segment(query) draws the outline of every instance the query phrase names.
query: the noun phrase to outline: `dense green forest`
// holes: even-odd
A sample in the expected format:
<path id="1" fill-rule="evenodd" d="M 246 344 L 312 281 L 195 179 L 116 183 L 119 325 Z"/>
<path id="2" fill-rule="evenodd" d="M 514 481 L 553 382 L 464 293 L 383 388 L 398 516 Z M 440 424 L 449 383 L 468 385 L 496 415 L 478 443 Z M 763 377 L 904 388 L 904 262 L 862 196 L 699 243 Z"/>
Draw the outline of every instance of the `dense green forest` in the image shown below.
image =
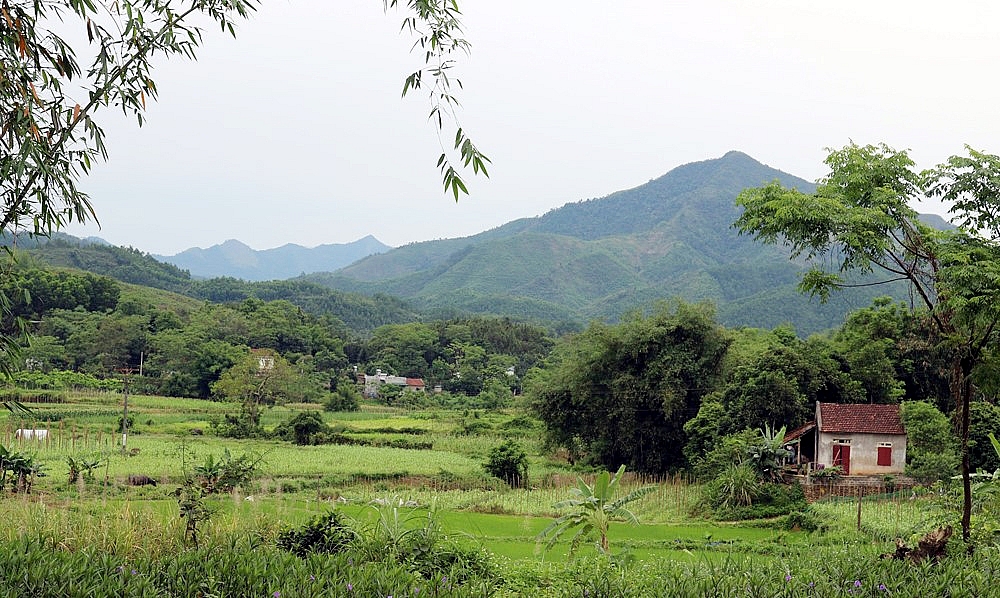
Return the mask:
<path id="1" fill-rule="evenodd" d="M 214 302 L 120 282 L 84 271 L 44 269 L 22 261 L 7 274 L 1 290 L 12 299 L 11 310 L 31 332 L 14 377 L 21 386 L 62 388 L 120 380 L 126 370 L 135 390 L 169 396 L 226 399 L 238 395 L 231 381 L 255 351 L 273 354 L 283 371 L 273 402 L 324 402 L 354 385 L 356 375 L 381 373 L 423 379 L 428 389 L 440 386 L 441 391 L 415 394 L 383 389 L 376 399 L 391 404 L 444 404 L 492 408 L 521 404 L 545 421 L 550 447 L 562 450 L 570 460 L 609 466 L 624 463 L 637 470 L 652 472 L 698 470 L 713 448 L 743 430 L 797 426 L 811 418 L 816 402 L 922 402 L 941 413 L 950 414 L 947 350 L 930 334 L 925 316 L 887 297 L 852 313 L 840 328 L 804 339 L 786 325 L 771 329 L 723 327 L 712 304 L 663 303 L 649 312 L 633 312 L 617 324 L 593 323 L 582 332 L 560 335 L 530 323 L 495 317 L 457 317 L 379 326 L 362 336 L 334 317 L 315 315 L 290 302 L 219 290 Z M 987 436 L 999 419 L 991 402 L 999 386 L 988 375 L 979 380 L 972 449 L 979 466 L 992 465 Z M 937 461 L 925 467 L 930 477 L 953 471 L 954 459 L 939 450 Z M 216 279 L 217 289 L 251 284 L 228 279 Z M 14 319 L 5 319 L 5 331 L 16 332 Z"/>
<path id="2" fill-rule="evenodd" d="M 915 431 L 936 413 L 941 423 L 930 426 L 934 434 L 914 434 L 910 446 L 910 473 L 925 481 L 948 478 L 957 472 L 958 450 L 951 424 L 955 407 L 949 394 L 950 352 L 946 344 L 935 343 L 927 315 L 886 297 L 852 313 L 838 330 L 801 339 L 789 327 L 726 329 L 717 322 L 712 304 L 663 304 L 649 314 L 634 313 L 616 325 L 597 323 L 557 344 L 543 366 L 532 371 L 525 383 L 527 402 L 547 426 L 551 447 L 563 450 L 569 459 L 598 463 L 608 468 L 624 462 L 634 469 L 654 473 L 685 471 L 715 475 L 728 464 L 744 460 L 753 442 L 782 427 L 790 430 L 812 419 L 817 402 L 848 403 L 900 403 L 913 408 L 907 428 Z M 970 443 L 974 467 L 992 470 L 998 465 L 987 434 L 1000 431 L 1000 412 L 994 404 L 997 385 L 992 368 L 979 376 Z"/>
<path id="3" fill-rule="evenodd" d="M 319 400 L 343 378 L 359 373 L 382 371 L 395 375 L 424 378 L 427 384 L 460 394 L 476 396 L 490 380 L 501 381 L 509 394 L 519 388 L 520 377 L 548 354 L 553 342 L 544 328 L 507 319 L 483 317 L 381 325 L 370 335 L 362 336 L 335 317 L 315 315 L 285 299 L 270 299 L 270 294 L 282 296 L 278 282 L 261 298 L 244 291 L 252 283 L 218 278 L 199 288 L 213 300 L 200 300 L 150 288 L 124 284 L 110 278 L 80 271 L 43 269 L 20 262 L 4 278 L 2 291 L 12 299 L 10 316 L 4 319 L 5 331 L 14 335 L 25 324 L 30 334 L 18 366 L 35 372 L 70 371 L 85 373 L 97 379 L 115 377 L 127 370 L 140 391 L 171 396 L 212 398 L 214 384 L 253 350 L 268 350 L 292 366 L 295 375 L 288 378 L 285 400 Z M 22 379 L 44 386 L 44 378 L 34 376 Z M 287 288 L 297 289 L 297 283 L 287 283 Z"/>
<path id="4" fill-rule="evenodd" d="M 286 300 L 306 311 L 319 316 L 339 319 L 350 329 L 360 334 L 370 333 L 374 328 L 386 324 L 412 321 L 420 318 L 420 313 L 399 299 L 378 293 L 371 296 L 333 290 L 321 285 L 301 280 L 252 282 L 230 277 L 195 279 L 187 271 L 159 261 L 147 254 L 136 249 L 82 241 L 64 234 L 56 234 L 48 242 L 22 241 L 18 261 L 28 265 L 35 264 L 78 269 L 106 276 L 122 282 L 168 291 L 211 302 L 236 302 L 254 298 L 266 301 L 280 299 Z"/>

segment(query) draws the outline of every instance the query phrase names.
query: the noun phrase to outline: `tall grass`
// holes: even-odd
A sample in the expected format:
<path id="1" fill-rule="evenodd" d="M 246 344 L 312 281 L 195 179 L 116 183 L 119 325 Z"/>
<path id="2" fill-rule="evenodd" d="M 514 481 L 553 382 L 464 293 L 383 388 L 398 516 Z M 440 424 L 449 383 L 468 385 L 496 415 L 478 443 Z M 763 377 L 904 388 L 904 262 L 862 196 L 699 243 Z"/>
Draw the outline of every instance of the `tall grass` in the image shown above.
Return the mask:
<path id="1" fill-rule="evenodd" d="M 947 513 L 933 495 L 917 495 L 908 490 L 889 494 L 866 497 L 861 500 L 861 532 L 867 536 L 882 541 L 891 541 L 897 538 L 910 539 L 916 536 L 925 534 L 943 524 L 950 523 L 957 524 L 957 513 Z M 836 522 L 836 526 L 842 529 L 857 529 L 858 505 L 858 498 L 837 498 L 813 503 L 810 507 L 813 511 L 829 521 Z"/>

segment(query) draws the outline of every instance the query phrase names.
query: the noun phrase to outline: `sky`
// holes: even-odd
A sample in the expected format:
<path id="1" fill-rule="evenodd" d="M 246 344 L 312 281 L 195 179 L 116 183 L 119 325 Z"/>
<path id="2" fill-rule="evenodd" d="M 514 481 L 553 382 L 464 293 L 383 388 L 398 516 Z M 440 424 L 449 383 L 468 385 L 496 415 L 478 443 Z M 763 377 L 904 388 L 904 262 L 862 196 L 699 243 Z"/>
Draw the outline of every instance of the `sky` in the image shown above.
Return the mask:
<path id="1" fill-rule="evenodd" d="M 910 0 L 815 2 L 792 0 L 720 1 L 458 0 L 472 54 L 461 57 L 454 73 L 461 81 L 459 123 L 491 161 L 490 178 L 467 176 L 471 194 L 456 201 L 443 190 L 435 161 L 451 135 L 441 139 L 427 119 L 428 101 L 420 91 L 401 99 L 403 78 L 423 63 L 400 24 L 405 15 L 374 0 L 264 0 L 259 12 L 238 26 L 236 39 L 209 28 L 197 62 L 175 59 L 158 63 L 154 75 L 161 96 L 148 108 L 143 128 L 111 111 L 103 117 L 110 157 L 80 184 L 92 198 L 101 227 L 72 225 L 65 232 L 165 255 L 237 239 L 256 249 L 349 242 L 370 234 L 389 245 L 469 235 L 564 205 L 638 186 L 678 166 L 740 150 L 771 166 L 812 181 L 825 175 L 826 148 L 881 142 L 909 151 L 919 168 L 932 167 L 969 146 L 1000 154 L 1000 77 L 1000 3 L 982 0 L 947 3 Z M 942 211 L 940 206 L 924 204 L 920 211 Z"/>

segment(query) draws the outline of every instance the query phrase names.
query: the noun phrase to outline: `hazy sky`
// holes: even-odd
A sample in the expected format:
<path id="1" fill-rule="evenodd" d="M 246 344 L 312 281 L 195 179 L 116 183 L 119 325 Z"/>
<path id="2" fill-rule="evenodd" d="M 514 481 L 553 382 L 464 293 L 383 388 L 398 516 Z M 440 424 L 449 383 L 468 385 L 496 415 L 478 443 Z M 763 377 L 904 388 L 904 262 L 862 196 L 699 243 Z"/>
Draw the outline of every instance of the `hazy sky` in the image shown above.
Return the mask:
<path id="1" fill-rule="evenodd" d="M 463 82 L 461 124 L 493 162 L 490 179 L 469 177 L 471 195 L 457 203 L 444 194 L 435 164 L 442 143 L 425 117 L 429 108 L 423 94 L 400 99 L 403 78 L 422 63 L 419 55 L 409 53 L 411 40 L 399 31 L 402 13 L 384 13 L 379 0 L 265 0 L 260 12 L 240 26 L 236 40 L 210 28 L 198 62 L 170 60 L 156 71 L 160 101 L 150 106 L 142 129 L 110 113 L 106 125 L 111 158 L 82 183 L 94 202 L 102 227 L 70 227 L 70 234 L 100 236 L 113 243 L 167 255 L 236 238 L 259 250 L 294 242 L 306 246 L 348 242 L 370 234 L 391 245 L 468 235 L 572 202 L 637 186 L 682 164 L 717 157 L 736 148 L 769 165 L 810 180 L 824 175 L 825 147 L 882 142 L 909 150 L 921 168 L 935 165 L 967 145 L 1000 154 L 1000 4 L 991 2 L 757 0 L 752 2 L 628 0 L 613 3 L 588 0 L 459 0 L 472 53 L 456 71 Z"/>

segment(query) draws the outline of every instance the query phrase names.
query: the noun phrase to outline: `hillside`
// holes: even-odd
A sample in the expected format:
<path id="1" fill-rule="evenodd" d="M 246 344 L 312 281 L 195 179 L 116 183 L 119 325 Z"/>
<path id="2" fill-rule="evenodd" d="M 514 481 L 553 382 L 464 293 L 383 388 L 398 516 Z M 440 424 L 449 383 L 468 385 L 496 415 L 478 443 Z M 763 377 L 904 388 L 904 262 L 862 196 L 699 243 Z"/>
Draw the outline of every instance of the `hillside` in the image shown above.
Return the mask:
<path id="1" fill-rule="evenodd" d="M 108 276 L 122 282 L 173 292 L 195 299 L 219 303 L 240 302 L 252 297 L 267 301 L 283 298 L 311 314 L 332 316 L 342 321 L 353 332 L 363 335 L 384 324 L 412 322 L 422 317 L 419 312 L 402 300 L 380 294 L 370 296 L 337 290 L 303 280 L 254 282 L 229 277 L 194 280 L 188 272 L 157 260 L 152 256 L 133 248 L 116 247 L 92 240 L 82 240 L 65 234 L 55 234 L 51 240 L 40 239 L 18 240 L 20 260 L 31 260 L 58 267 L 72 268 Z"/>
<path id="2" fill-rule="evenodd" d="M 765 246 L 739 235 L 730 225 L 740 215 L 734 201 L 741 190 L 777 179 L 784 185 L 811 192 L 814 184 L 762 164 L 743 153 L 733 151 L 720 158 L 683 165 L 646 184 L 601 198 L 568 204 L 539 217 L 519 220 L 472 237 L 412 244 L 369 257 L 334 273 L 306 275 L 306 279 L 337 289 L 367 293 L 380 292 L 402 297 L 425 309 L 460 310 L 553 320 L 617 319 L 624 312 L 677 296 L 690 301 L 709 300 L 718 304 L 720 320 L 728 326 L 770 327 L 791 321 L 801 334 L 836 326 L 848 311 L 867 305 L 874 296 L 894 291 L 883 286 L 840 294 L 824 306 L 799 294 L 795 287 L 803 265 L 789 260 L 783 247 Z"/>

